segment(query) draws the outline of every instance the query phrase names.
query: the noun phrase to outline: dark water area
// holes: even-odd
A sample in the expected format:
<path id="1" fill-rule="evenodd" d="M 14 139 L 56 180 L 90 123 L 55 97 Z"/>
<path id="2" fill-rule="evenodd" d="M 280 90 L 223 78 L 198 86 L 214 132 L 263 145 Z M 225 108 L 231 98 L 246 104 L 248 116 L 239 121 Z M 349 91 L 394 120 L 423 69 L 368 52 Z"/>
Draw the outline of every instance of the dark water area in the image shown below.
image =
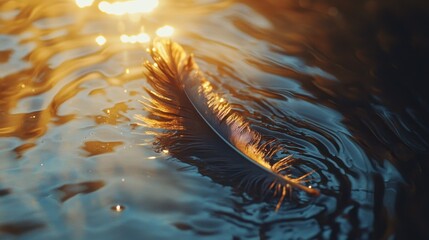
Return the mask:
<path id="1" fill-rule="evenodd" d="M 110 5 L 99 1 L 57 0 L 29 1 L 0 1 L 0 239 L 171 239 L 429 239 L 429 211 L 429 96 L 426 84 L 429 68 L 429 4 L 424 1 L 313 1 L 309 0 L 261 1 L 176 1 L 160 0 L 158 6 L 148 10 L 130 7 L 135 14 L 115 15 Z M 235 181 L 228 181 L 227 176 L 216 174 L 216 166 L 201 166 L 171 154 L 167 140 L 160 150 L 154 144 L 157 131 L 141 124 L 135 115 L 147 115 L 140 101 L 150 98 L 144 89 L 149 87 L 142 62 L 151 59 L 146 49 L 150 38 L 167 35 L 157 30 L 165 24 L 176 29 L 171 38 L 193 55 L 200 68 L 215 87 L 258 131 L 281 142 L 300 165 L 314 169 L 312 187 L 320 189 L 320 197 L 311 197 L 298 191 L 275 212 L 276 203 L 242 191 Z M 208 152 L 186 153 L 200 163 L 228 150 L 218 148 Z M 141 1 L 140 6 L 154 1 Z M 187 151 L 193 146 L 182 146 Z"/>

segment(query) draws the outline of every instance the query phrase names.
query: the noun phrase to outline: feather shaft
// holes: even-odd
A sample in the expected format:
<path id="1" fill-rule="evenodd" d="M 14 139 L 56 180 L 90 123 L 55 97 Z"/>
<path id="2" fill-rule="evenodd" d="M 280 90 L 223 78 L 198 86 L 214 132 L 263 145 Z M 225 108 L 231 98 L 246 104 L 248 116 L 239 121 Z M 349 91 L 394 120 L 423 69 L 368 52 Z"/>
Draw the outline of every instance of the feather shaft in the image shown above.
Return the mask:
<path id="1" fill-rule="evenodd" d="M 277 182 L 281 182 L 282 185 L 275 184 L 278 190 L 281 194 L 281 202 L 284 198 L 287 187 L 292 187 L 307 192 L 308 194 L 316 196 L 320 194 L 319 190 L 308 187 L 302 184 L 304 177 L 294 178 L 288 177 L 281 173 L 289 167 L 292 160 L 291 156 L 284 158 L 272 165 L 268 162 L 267 157 L 271 157 L 277 151 L 272 149 L 262 151 L 272 143 L 263 140 L 261 134 L 251 128 L 250 124 L 238 111 L 233 109 L 230 103 L 215 92 L 211 83 L 205 78 L 203 73 L 199 69 L 192 56 L 188 56 L 182 48 L 177 44 L 170 41 L 156 41 L 150 52 L 156 64 L 147 63 L 146 66 L 149 72 L 148 77 L 159 79 L 161 82 L 168 78 L 169 83 L 163 82 L 157 83 L 151 80 L 151 84 L 155 84 L 157 88 L 162 88 L 163 92 L 177 91 L 177 85 L 198 114 L 214 132 L 221 139 L 244 158 L 275 178 Z M 158 68 L 162 69 L 167 78 L 159 77 Z M 175 85 L 169 90 L 169 84 Z"/>

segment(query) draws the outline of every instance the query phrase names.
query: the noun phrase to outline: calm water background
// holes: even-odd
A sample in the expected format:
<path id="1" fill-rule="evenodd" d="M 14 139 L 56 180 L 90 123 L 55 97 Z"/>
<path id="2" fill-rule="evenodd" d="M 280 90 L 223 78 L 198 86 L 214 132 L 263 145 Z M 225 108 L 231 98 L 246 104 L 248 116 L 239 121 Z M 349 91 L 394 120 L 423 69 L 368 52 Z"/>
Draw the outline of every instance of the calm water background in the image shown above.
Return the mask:
<path id="1" fill-rule="evenodd" d="M 13 1 L 1 0 L 0 5 L 0 235 L 2 239 L 87 239 L 96 237 L 101 239 L 167 239 L 295 239 L 328 238 L 376 239 L 383 238 L 428 238 L 428 196 L 429 116 L 427 79 L 428 73 L 428 4 L 418 2 L 382 1 L 285 1 L 164 1 L 151 13 L 119 16 L 109 15 L 98 10 L 96 1 L 91 7 L 79 8 L 73 0 Z M 152 130 L 136 125 L 135 114 L 145 114 L 139 101 L 146 97 L 142 62 L 149 59 L 145 44 L 122 43 L 119 36 L 137 34 L 143 31 L 154 37 L 156 29 L 167 24 L 175 27 L 173 39 L 194 55 L 201 68 L 224 96 L 240 110 L 258 130 L 281 141 L 299 159 L 316 169 L 314 185 L 324 193 L 318 198 L 310 198 L 304 195 L 286 202 L 278 212 L 274 212 L 276 202 L 256 201 L 233 186 L 225 186 L 215 180 L 214 173 L 200 173 L 199 168 L 154 151 Z M 107 42 L 100 46 L 95 40 L 101 34 Z M 123 212 L 115 211 L 115 205 L 124 206 Z"/>

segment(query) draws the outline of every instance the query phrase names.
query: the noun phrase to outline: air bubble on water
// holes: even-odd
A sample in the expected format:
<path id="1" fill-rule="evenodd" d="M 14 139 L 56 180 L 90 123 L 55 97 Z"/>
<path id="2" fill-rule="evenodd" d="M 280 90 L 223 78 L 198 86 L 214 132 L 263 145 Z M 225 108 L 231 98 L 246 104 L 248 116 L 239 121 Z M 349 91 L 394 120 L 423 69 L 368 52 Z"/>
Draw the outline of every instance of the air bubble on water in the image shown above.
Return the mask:
<path id="1" fill-rule="evenodd" d="M 110 209 L 115 212 L 121 212 L 125 210 L 125 206 L 117 204 L 117 205 L 111 207 Z"/>

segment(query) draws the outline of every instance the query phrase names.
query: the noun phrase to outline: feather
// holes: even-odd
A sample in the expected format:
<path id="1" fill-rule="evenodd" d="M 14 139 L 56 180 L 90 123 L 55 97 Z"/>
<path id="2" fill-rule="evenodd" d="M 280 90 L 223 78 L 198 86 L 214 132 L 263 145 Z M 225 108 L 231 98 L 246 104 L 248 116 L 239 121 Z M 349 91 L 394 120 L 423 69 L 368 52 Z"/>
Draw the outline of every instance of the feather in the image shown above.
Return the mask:
<path id="1" fill-rule="evenodd" d="M 311 172 L 295 178 L 285 174 L 290 168 L 293 159 L 290 155 L 279 160 L 273 161 L 275 155 L 284 150 L 277 144 L 275 139 L 269 139 L 252 129 L 251 125 L 237 110 L 233 109 L 230 103 L 215 91 L 215 87 L 207 80 L 194 61 L 192 56 L 188 56 L 179 44 L 166 40 L 153 42 L 153 46 L 149 51 L 155 63 L 145 62 L 148 82 L 153 89 L 146 89 L 151 99 L 142 102 L 146 111 L 150 112 L 149 116 L 137 116 L 143 125 L 166 130 L 158 135 L 157 146 L 161 148 L 168 149 L 171 154 L 203 167 L 203 172 L 207 172 L 207 169 L 215 169 L 219 180 L 225 183 L 225 179 L 230 179 L 229 183 L 238 182 L 246 188 L 255 188 L 255 186 L 262 186 L 261 195 L 270 192 L 280 197 L 276 209 L 278 210 L 289 189 L 294 188 L 299 189 L 313 196 L 319 195 L 319 190 L 302 185 Z M 206 164 L 192 160 L 195 155 L 204 158 Z M 206 146 L 213 146 L 211 150 Z"/>

